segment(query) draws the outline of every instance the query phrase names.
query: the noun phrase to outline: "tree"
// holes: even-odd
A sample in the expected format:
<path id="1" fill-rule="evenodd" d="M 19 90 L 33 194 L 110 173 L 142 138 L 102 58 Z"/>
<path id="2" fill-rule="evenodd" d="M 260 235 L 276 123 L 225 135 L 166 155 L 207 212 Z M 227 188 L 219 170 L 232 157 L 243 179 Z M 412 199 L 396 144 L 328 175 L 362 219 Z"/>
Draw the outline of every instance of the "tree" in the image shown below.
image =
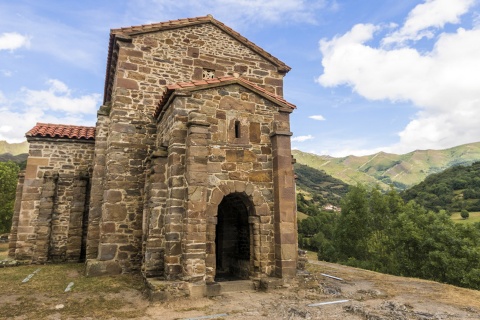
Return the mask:
<path id="1" fill-rule="evenodd" d="M 360 185 L 356 186 L 352 186 L 350 190 L 342 202 L 342 210 L 335 231 L 335 245 L 339 259 L 345 261 L 349 259 L 362 260 L 366 260 L 368 253 L 368 248 L 367 244 L 370 232 L 369 225 L 371 220 L 370 215 L 368 199 L 368 193 L 364 186 Z"/>
<path id="2" fill-rule="evenodd" d="M 12 217 L 16 193 L 16 189 L 19 169 L 18 165 L 11 161 L 6 162 L 0 162 L 0 233 L 5 233 L 10 231 Z"/>
<path id="3" fill-rule="evenodd" d="M 461 214 L 462 219 L 468 219 L 469 217 L 469 213 L 466 209 L 462 209 L 460 214 Z"/>

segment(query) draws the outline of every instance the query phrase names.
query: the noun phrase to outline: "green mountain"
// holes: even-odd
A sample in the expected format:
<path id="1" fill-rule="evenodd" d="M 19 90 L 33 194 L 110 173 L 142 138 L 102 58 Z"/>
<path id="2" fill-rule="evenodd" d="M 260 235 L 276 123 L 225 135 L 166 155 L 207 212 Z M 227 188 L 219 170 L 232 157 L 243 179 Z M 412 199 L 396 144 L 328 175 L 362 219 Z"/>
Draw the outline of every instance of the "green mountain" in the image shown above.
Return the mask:
<path id="1" fill-rule="evenodd" d="M 0 141 L 0 154 L 3 154 L 8 153 L 14 156 L 25 153 L 28 153 L 29 149 L 29 145 L 27 141 L 26 141 L 19 143 L 9 143 L 5 141 L 1 140 Z"/>
<path id="2" fill-rule="evenodd" d="M 451 212 L 460 211 L 464 209 L 468 211 L 480 211 L 480 162 L 476 162 L 468 166 L 457 166 L 449 168 L 442 172 L 430 175 L 422 182 L 400 193 L 406 201 L 414 200 L 426 208 L 437 211 L 444 209 Z"/>
<path id="3" fill-rule="evenodd" d="M 340 200 L 345 196 L 348 191 L 348 185 L 342 181 L 335 178 L 327 174 L 323 170 L 319 170 L 297 163 L 294 165 L 295 169 L 297 191 L 310 197 L 313 198 L 318 206 L 325 206 L 327 205 L 340 206 Z"/>
<path id="4" fill-rule="evenodd" d="M 323 170 L 328 174 L 351 185 L 355 185 L 359 183 L 369 186 L 379 185 L 380 188 L 386 190 L 392 185 L 401 191 L 421 182 L 429 175 L 433 173 L 437 173 L 456 165 L 469 165 L 476 161 L 480 160 L 480 142 L 463 145 L 443 150 L 419 150 L 401 155 L 391 154 L 382 152 L 366 156 L 350 156 L 338 158 L 327 156 L 321 156 L 304 152 L 294 149 L 293 154 L 299 164 L 303 164 L 319 170 Z"/>

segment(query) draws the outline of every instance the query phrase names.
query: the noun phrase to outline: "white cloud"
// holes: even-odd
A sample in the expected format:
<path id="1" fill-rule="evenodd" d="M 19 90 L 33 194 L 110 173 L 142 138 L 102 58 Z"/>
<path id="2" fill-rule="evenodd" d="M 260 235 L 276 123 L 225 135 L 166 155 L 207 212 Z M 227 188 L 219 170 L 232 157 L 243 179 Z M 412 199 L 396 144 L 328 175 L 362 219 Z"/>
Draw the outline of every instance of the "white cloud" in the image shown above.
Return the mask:
<path id="1" fill-rule="evenodd" d="M 305 135 L 303 136 L 294 137 L 290 140 L 292 141 L 297 142 L 302 142 L 313 139 L 315 138 L 311 135 Z"/>
<path id="2" fill-rule="evenodd" d="M 0 104 L 5 103 L 7 100 L 5 96 L 1 90 L 0 92 Z"/>
<path id="3" fill-rule="evenodd" d="M 403 26 L 400 30 L 394 32 L 382 40 L 382 44 L 398 43 L 402 43 L 408 40 L 412 40 L 416 41 L 425 37 L 431 39 L 434 35 L 433 29 L 443 28 L 446 23 L 458 23 L 460 16 L 466 13 L 476 0 L 426 0 L 426 2 L 418 5 L 410 12 Z"/>
<path id="4" fill-rule="evenodd" d="M 13 71 L 7 70 L 2 69 L 1 71 L 0 69 L 0 71 L 3 75 L 3 76 L 7 77 L 11 77 L 13 73 L 11 72 Z"/>
<path id="5" fill-rule="evenodd" d="M 0 34 L 0 50 L 9 50 L 11 51 L 24 47 L 28 48 L 30 45 L 30 41 L 29 37 L 20 34 L 15 32 L 11 32 L 13 33 L 4 33 Z"/>
<path id="6" fill-rule="evenodd" d="M 55 79 L 51 79 L 47 81 L 48 88 L 45 90 L 33 90 L 24 88 L 12 97 L 7 97 L 0 91 L 0 140 L 6 140 L 10 142 L 19 142 L 25 140 L 24 134 L 34 126 L 36 122 L 84 125 L 94 125 L 94 119 L 96 111 L 100 103 L 100 94 L 81 95 L 77 96 L 65 83 Z"/>
<path id="7" fill-rule="evenodd" d="M 77 97 L 73 97 L 70 89 L 61 81 L 55 79 L 51 79 L 47 81 L 50 87 L 46 90 L 36 90 L 22 89 L 24 102 L 27 106 L 49 110 L 71 113 L 90 114 L 94 113 L 97 109 L 100 98 L 100 94 L 94 94 Z"/>
<path id="8" fill-rule="evenodd" d="M 321 115 L 313 115 L 308 117 L 314 120 L 321 121 L 325 121 L 326 119 Z"/>
<path id="9" fill-rule="evenodd" d="M 430 52 L 421 52 L 413 47 L 389 48 L 368 46 L 367 42 L 375 37 L 377 31 L 383 27 L 365 24 L 358 24 L 345 34 L 329 40 L 324 39 L 320 41 L 320 49 L 323 55 L 324 72 L 317 80 L 322 86 L 329 87 L 348 85 L 358 94 L 370 100 L 408 101 L 420 109 L 413 119 L 399 134 L 400 142 L 390 148 L 383 148 L 387 151 L 404 153 L 415 149 L 444 148 L 480 140 L 480 127 L 472 120 L 480 118 L 480 28 L 467 30 L 462 28 L 450 33 L 445 32 L 438 34 L 434 41 L 433 48 Z M 456 21 L 447 14 L 444 18 L 431 21 L 423 25 L 417 24 L 412 34 L 429 26 L 443 26 L 442 21 Z M 422 16 L 423 11 L 413 9 L 407 21 L 414 21 L 414 17 Z M 427 1 L 425 5 L 445 5 L 445 2 L 439 1 Z M 463 10 L 450 8 L 459 16 Z M 461 1 L 464 5 L 467 9 L 470 1 Z M 404 30 L 406 24 L 400 30 Z"/>

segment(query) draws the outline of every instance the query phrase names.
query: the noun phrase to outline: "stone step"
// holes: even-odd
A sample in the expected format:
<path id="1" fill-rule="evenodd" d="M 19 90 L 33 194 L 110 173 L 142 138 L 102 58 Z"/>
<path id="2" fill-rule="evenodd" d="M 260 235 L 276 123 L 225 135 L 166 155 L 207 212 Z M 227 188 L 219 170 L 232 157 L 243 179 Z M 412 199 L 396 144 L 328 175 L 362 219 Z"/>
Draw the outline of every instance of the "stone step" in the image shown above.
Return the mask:
<path id="1" fill-rule="evenodd" d="M 252 291 L 256 290 L 253 281 L 249 280 L 234 280 L 236 281 L 231 281 L 219 282 L 221 289 L 221 294 L 229 292 L 251 291 Z"/>

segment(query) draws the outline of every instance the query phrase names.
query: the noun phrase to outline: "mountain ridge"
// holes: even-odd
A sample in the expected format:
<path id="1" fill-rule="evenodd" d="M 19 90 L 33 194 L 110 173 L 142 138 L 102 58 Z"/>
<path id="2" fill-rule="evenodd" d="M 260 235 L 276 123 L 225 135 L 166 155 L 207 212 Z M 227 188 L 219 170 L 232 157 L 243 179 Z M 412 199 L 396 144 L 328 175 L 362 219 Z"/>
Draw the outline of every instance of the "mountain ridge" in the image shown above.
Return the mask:
<path id="1" fill-rule="evenodd" d="M 21 154 L 28 153 L 29 149 L 29 145 L 27 141 L 24 141 L 20 143 L 10 143 L 6 142 L 8 141 L 0 140 L 0 155 L 3 154 L 11 154 L 12 156 L 16 156 Z"/>
<path id="2" fill-rule="evenodd" d="M 381 189 L 386 190 L 392 185 L 399 190 L 404 190 L 423 181 L 427 176 L 433 173 L 437 173 L 456 165 L 468 165 L 480 160 L 480 142 L 475 142 L 441 150 L 417 150 L 404 154 L 399 155 L 385 152 L 379 152 L 371 155 L 361 156 L 332 157 L 332 156 L 317 155 L 293 149 L 292 153 L 299 164 L 306 165 L 318 170 L 323 170 L 328 174 L 351 185 L 355 185 L 359 183 L 370 186 L 378 185 Z"/>

